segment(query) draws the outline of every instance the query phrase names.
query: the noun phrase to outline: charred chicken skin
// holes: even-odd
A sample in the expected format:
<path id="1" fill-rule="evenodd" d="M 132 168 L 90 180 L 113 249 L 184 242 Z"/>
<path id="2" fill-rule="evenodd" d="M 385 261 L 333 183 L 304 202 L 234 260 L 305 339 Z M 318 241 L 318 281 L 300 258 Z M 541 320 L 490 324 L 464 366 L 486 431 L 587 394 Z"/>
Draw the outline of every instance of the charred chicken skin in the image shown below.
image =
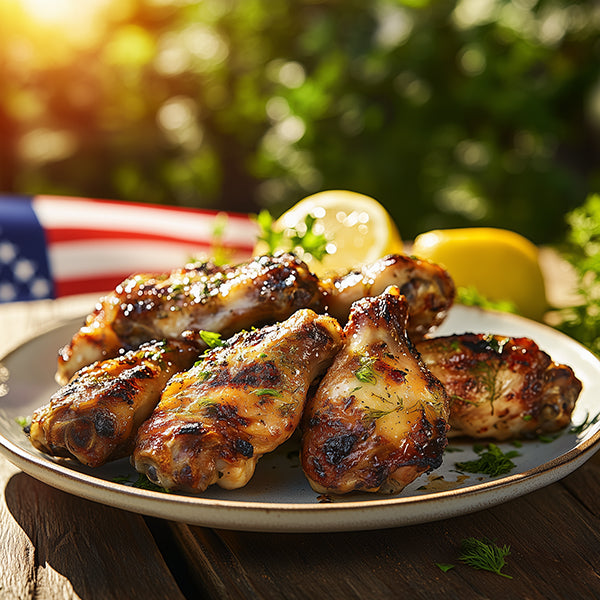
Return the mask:
<path id="1" fill-rule="evenodd" d="M 175 341 L 167 343 L 163 341 L 145 344 L 119 357 L 98 362 L 81 369 L 70 382 L 56 392 L 47 404 L 34 412 L 29 432 L 30 441 L 37 449 L 51 455 L 75 458 L 85 465 L 96 467 L 114 459 L 130 455 L 138 427 L 149 416 L 159 400 L 161 392 L 172 375 L 191 366 L 198 355 L 198 348 L 193 344 Z"/>
<path id="2" fill-rule="evenodd" d="M 556 363 L 530 339 L 480 334 L 465 334 L 428 339 L 416 345 L 428 369 L 444 384 L 450 398 L 450 436 L 467 436 L 471 438 L 489 438 L 501 441 L 516 438 L 524 438 L 561 430 L 570 423 L 571 415 L 582 386 L 570 367 Z"/>
<path id="3" fill-rule="evenodd" d="M 63 385 L 82 367 L 93 362 L 115 356 L 124 349 L 128 350 L 155 339 L 180 339 L 182 332 L 204 330 L 218 332 L 227 338 L 242 329 L 283 320 L 301 308 L 310 308 L 318 312 L 327 312 L 343 323 L 347 320 L 352 302 L 362 297 L 379 294 L 389 285 L 398 285 L 408 301 L 410 308 L 408 331 L 413 340 L 419 339 L 444 320 L 454 298 L 454 286 L 448 272 L 433 263 L 402 255 L 392 255 L 342 277 L 322 282 L 308 270 L 306 264 L 291 254 L 264 256 L 233 266 L 217 266 L 211 263 L 194 264 L 165 274 L 137 274 L 122 282 L 113 292 L 102 299 L 70 342 L 59 351 L 56 380 Z"/>
<path id="4" fill-rule="evenodd" d="M 323 309 L 322 291 L 317 277 L 310 272 L 304 263 L 291 254 L 283 254 L 275 257 L 263 256 L 235 266 L 218 267 L 211 263 L 190 265 L 167 274 L 138 274 L 124 281 L 110 294 L 103 298 L 68 345 L 59 350 L 57 381 L 63 385 L 82 367 L 95 361 L 116 356 L 121 350 L 134 348 L 147 341 L 165 339 L 180 339 L 184 331 L 208 330 L 228 337 L 245 328 L 284 319 L 300 308 Z"/>
<path id="5" fill-rule="evenodd" d="M 447 440 L 448 398 L 442 385 L 427 369 L 413 348 L 405 329 L 408 316 L 408 303 L 396 287 L 391 287 L 380 296 L 362 299 L 353 303 L 348 322 L 344 329 L 344 344 L 306 408 L 302 423 L 303 431 L 301 453 L 302 467 L 313 489 L 321 493 L 343 494 L 356 490 L 372 492 L 397 493 L 418 476 L 440 465 Z"/>
<path id="6" fill-rule="evenodd" d="M 224 488 L 231 489 L 244 486 L 252 477 L 258 458 L 274 449 L 290 437 L 299 423 L 309 387 L 330 363 L 341 344 L 341 326 L 332 318 L 303 308 L 284 322 L 235 335 L 223 346 L 207 351 L 189 371 L 174 376 L 165 388 L 157 408 L 140 429 L 132 458 L 136 470 L 146 474 L 150 480 L 169 490 L 182 490 L 198 493 L 215 483 Z"/>
<path id="7" fill-rule="evenodd" d="M 322 285 L 327 292 L 328 312 L 343 324 L 348 318 L 352 303 L 361 298 L 380 295 L 388 286 L 397 286 L 402 294 L 408 300 L 409 314 L 406 329 L 411 340 L 416 341 L 422 338 L 430 331 L 442 323 L 453 303 L 455 295 L 455 287 L 452 279 L 446 270 L 436 264 L 405 255 L 389 255 L 375 262 L 341 276 L 324 281 Z"/>

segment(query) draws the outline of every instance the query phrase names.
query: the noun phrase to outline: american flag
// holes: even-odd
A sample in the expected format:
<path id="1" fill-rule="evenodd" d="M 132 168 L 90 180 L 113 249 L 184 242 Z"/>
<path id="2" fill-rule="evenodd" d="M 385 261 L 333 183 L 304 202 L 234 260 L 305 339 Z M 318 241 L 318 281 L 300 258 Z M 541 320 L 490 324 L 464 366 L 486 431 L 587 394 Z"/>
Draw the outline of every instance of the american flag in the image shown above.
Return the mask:
<path id="1" fill-rule="evenodd" d="M 54 298 L 83 293 L 104 293 L 135 272 L 163 272 L 182 266 L 193 257 L 205 257 L 216 251 L 226 254 L 230 260 L 240 260 L 249 257 L 256 240 L 257 227 L 248 215 L 105 200 L 54 196 L 0 196 L 0 302 L 6 302 Z"/>

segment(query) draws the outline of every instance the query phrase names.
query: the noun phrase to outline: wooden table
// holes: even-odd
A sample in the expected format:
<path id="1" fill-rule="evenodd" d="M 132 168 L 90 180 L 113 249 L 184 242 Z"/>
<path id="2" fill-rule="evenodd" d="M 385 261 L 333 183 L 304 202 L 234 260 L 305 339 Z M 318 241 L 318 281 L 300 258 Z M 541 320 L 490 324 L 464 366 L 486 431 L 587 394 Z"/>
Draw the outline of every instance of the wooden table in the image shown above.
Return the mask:
<path id="1" fill-rule="evenodd" d="M 72 496 L 31 478 L 0 457 L 0 599 L 180 599 L 184 598 L 279 599 L 418 599 L 422 598 L 493 599 L 600 598 L 600 454 L 560 482 L 494 508 L 438 522 L 376 531 L 318 534 L 252 533 L 209 529 L 140 516 Z M 1 354 L 52 321 L 85 312 L 92 300 L 77 298 L 58 301 L 0 306 Z M 467 537 L 487 538 L 512 549 L 504 570 L 512 579 L 466 566 L 458 561 L 460 541 Z M 455 567 L 444 573 L 436 563 L 453 563 Z"/>

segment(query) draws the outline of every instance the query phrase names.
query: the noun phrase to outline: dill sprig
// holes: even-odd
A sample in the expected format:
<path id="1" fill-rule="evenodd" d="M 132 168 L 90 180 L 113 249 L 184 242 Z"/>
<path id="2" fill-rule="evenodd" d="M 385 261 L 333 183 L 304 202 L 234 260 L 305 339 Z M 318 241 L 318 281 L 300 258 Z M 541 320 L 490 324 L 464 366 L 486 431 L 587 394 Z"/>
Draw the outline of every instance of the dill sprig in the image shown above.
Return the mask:
<path id="1" fill-rule="evenodd" d="M 505 558 L 510 555 L 510 545 L 499 546 L 488 540 L 480 540 L 474 537 L 464 538 L 461 544 L 460 560 L 464 563 L 476 569 L 489 571 L 506 578 L 512 579 L 511 575 L 501 572 L 505 564 Z"/>
<path id="2" fill-rule="evenodd" d="M 509 473 L 516 465 L 511 459 L 521 454 L 515 450 L 504 453 L 497 445 L 490 443 L 487 447 L 475 446 L 474 449 L 480 457 L 474 460 L 454 463 L 457 469 L 464 472 L 485 474 L 491 477 L 495 477 Z"/>

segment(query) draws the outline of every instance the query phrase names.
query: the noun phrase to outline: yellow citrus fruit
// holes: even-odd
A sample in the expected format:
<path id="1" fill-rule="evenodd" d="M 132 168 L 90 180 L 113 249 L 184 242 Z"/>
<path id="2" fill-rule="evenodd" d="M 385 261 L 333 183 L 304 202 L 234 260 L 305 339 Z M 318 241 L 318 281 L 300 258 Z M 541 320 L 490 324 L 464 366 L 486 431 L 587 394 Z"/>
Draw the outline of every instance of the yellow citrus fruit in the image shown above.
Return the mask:
<path id="1" fill-rule="evenodd" d="M 445 267 L 453 278 L 457 287 L 475 288 L 479 294 L 485 298 L 496 302 L 509 301 L 513 303 L 520 314 L 529 318 L 541 320 L 548 307 L 544 279 L 538 257 L 538 249 L 531 241 L 512 231 L 494 228 L 475 227 L 455 229 L 436 230 L 421 234 L 415 238 L 412 252 L 415 256 L 428 259 Z"/>
<path id="2" fill-rule="evenodd" d="M 292 250 L 307 263 L 312 271 L 321 276 L 338 273 L 344 273 L 360 264 L 374 261 L 388 254 L 403 252 L 403 247 L 401 237 L 393 220 L 384 207 L 376 200 L 368 196 L 345 190 L 330 190 L 317 193 L 301 200 L 272 224 L 275 231 L 283 231 L 285 235 L 280 250 Z M 295 233 L 306 231 L 305 219 L 310 214 L 315 220 L 312 230 L 317 235 L 324 234 L 327 240 L 326 253 L 322 259 L 318 260 L 301 247 L 290 248 L 289 241 Z M 254 250 L 255 255 L 265 253 L 265 244 L 259 243 Z"/>

